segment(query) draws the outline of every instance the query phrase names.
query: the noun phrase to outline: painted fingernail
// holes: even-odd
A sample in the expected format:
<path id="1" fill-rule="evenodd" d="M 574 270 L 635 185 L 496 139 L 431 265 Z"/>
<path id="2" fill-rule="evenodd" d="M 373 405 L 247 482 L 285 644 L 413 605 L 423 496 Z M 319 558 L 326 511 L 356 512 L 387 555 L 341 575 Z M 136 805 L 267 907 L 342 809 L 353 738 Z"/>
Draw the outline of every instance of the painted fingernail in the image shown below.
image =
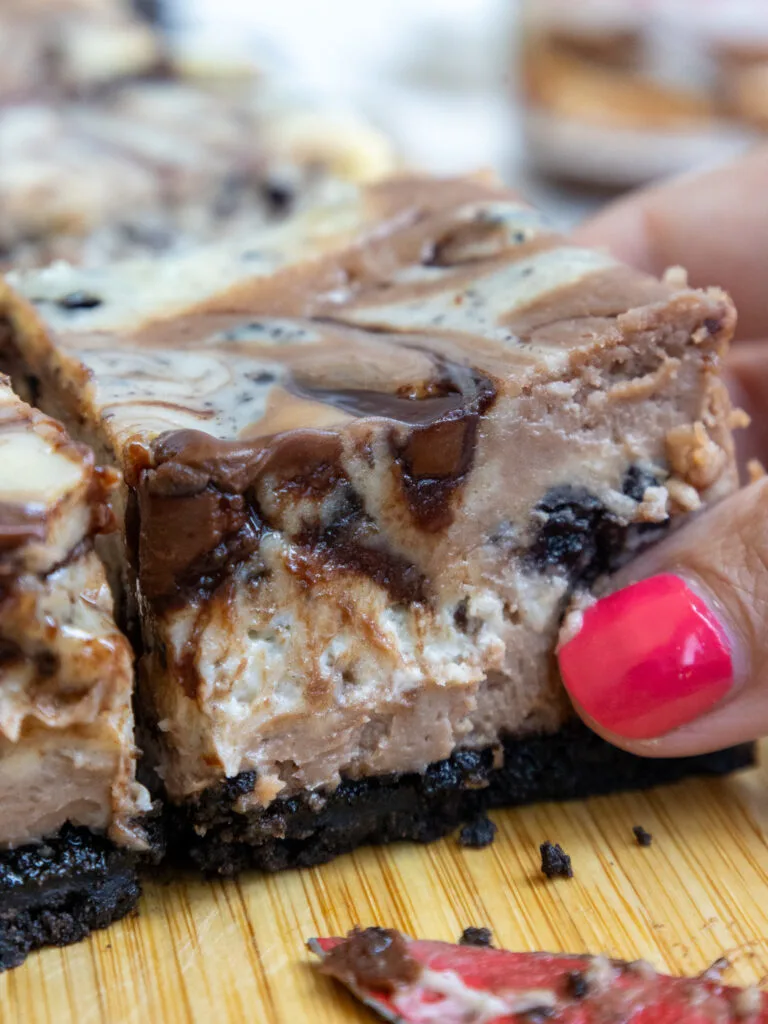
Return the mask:
<path id="1" fill-rule="evenodd" d="M 601 600 L 584 612 L 582 627 L 576 635 L 561 647 L 558 656 L 562 678 L 571 696 L 595 722 L 608 731 L 628 739 L 656 738 L 703 715 L 726 696 L 733 684 L 733 664 L 731 647 L 726 631 L 708 605 L 679 576 L 664 574 L 641 581 Z"/>

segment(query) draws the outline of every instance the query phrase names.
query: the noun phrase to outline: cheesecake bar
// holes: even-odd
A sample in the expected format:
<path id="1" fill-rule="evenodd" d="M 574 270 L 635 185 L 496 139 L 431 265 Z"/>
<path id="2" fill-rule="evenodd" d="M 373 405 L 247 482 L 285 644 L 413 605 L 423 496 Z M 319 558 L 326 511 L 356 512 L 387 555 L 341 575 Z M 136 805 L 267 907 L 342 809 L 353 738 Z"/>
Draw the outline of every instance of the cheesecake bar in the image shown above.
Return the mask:
<path id="1" fill-rule="evenodd" d="M 130 0 L 4 0 L 0 14 L 0 103 L 46 98 L 59 100 L 65 96 L 78 96 L 102 89 L 120 80 L 159 72 L 166 63 L 165 43 Z"/>
<path id="2" fill-rule="evenodd" d="M 415 176 L 339 190 L 334 199 L 263 232 L 170 259 L 139 260 L 93 269 L 63 265 L 9 276 L 0 304 L 8 328 L 0 361 L 123 475 L 124 586 L 141 622 L 140 706 L 147 753 L 163 786 L 177 848 L 215 872 L 315 863 L 367 841 L 434 838 L 492 806 L 537 799 L 572 797 L 677 778 L 694 771 L 725 771 L 750 762 L 750 748 L 687 760 L 641 760 L 612 748 L 576 723 L 556 671 L 554 652 L 564 611 L 642 547 L 736 487 L 731 410 L 719 367 L 736 318 L 729 298 L 719 289 L 691 290 L 679 270 L 658 281 L 558 236 L 535 211 L 483 176 L 448 181 Z"/>
<path id="3" fill-rule="evenodd" d="M 331 176 L 363 181 L 392 170 L 393 155 L 388 140 L 362 122 L 295 108 L 272 99 L 262 83 L 241 85 L 223 94 L 187 81 L 150 79 L 122 84 L 93 99 L 60 103 L 34 102 L 0 107 L 0 263 L 8 268 L 41 266 L 60 258 L 93 266 L 144 254 L 179 251 L 194 243 L 215 241 L 238 229 L 254 231 L 312 201 L 318 202 Z"/>
<path id="4" fill-rule="evenodd" d="M 113 622 L 111 596 L 102 566 L 94 549 L 94 536 L 112 526 L 109 498 L 118 476 L 113 470 L 98 470 L 88 449 L 74 443 L 57 423 L 19 401 L 6 378 L 0 376 L 0 970 L 20 963 L 30 950 L 42 945 L 69 943 L 123 915 L 137 902 L 138 890 L 134 861 L 148 841 L 138 819 L 149 807 L 148 793 L 136 783 L 132 707 L 133 671 L 130 647 Z"/>
<path id="5" fill-rule="evenodd" d="M 170 51 L 160 30 L 128 0 L 11 0 L 0 9 L 0 157 L 0 269 L 45 265 L 59 258 L 96 265 L 141 254 L 182 250 L 194 242 L 209 242 L 227 235 L 235 224 L 252 232 L 308 201 L 318 201 L 329 176 L 355 180 L 371 179 L 392 169 L 393 153 L 389 140 L 359 118 L 290 104 L 252 69 L 235 79 L 193 80 Z"/>

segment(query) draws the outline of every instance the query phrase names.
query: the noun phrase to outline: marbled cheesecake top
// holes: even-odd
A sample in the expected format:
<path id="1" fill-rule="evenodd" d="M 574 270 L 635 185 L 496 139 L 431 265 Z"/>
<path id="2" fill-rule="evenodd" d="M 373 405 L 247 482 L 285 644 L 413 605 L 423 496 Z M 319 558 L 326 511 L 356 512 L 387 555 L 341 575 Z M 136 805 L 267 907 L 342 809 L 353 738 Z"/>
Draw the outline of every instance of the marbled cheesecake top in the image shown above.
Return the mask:
<path id="1" fill-rule="evenodd" d="M 735 318 L 732 305 L 722 291 L 694 292 L 676 275 L 662 282 L 621 265 L 605 252 L 576 248 L 548 228 L 537 212 L 482 178 L 444 181 L 411 177 L 368 187 L 339 186 L 333 199 L 279 225 L 169 259 L 142 259 L 90 270 L 59 263 L 40 271 L 8 274 L 8 282 L 32 303 L 49 333 L 83 417 L 99 425 L 129 476 L 139 449 L 149 459 L 159 437 L 180 431 L 201 431 L 221 441 L 240 445 L 295 429 L 321 430 L 360 419 L 383 419 L 413 427 L 456 418 L 456 411 L 501 394 L 519 394 L 536 379 L 565 379 L 597 353 L 613 347 L 632 371 L 632 353 L 620 351 L 628 311 L 645 309 L 648 331 L 676 315 L 693 320 L 703 339 L 727 339 Z M 31 344 L 43 359 L 50 342 L 42 332 Z"/>

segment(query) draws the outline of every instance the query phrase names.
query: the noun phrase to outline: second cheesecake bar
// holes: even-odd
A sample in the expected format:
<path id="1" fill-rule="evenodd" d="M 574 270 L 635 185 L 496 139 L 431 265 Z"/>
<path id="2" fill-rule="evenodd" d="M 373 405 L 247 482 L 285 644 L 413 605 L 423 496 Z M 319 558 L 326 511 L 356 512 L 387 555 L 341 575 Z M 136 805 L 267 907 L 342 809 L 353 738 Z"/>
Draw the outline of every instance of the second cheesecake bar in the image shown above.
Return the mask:
<path id="1" fill-rule="evenodd" d="M 749 749 L 689 760 L 642 761 L 613 749 L 575 723 L 552 656 L 567 602 L 692 512 L 735 489 L 730 407 L 719 368 L 736 316 L 724 292 L 689 290 L 679 272 L 660 282 L 554 235 L 535 212 L 488 181 L 412 178 L 340 193 L 337 200 L 273 229 L 173 260 L 148 260 L 88 271 L 62 265 L 14 278 L 1 297 L 7 329 L 2 360 L 42 403 L 123 470 L 128 589 L 142 623 L 141 711 L 180 845 L 201 865 L 220 871 L 314 863 L 366 841 L 436 837 L 487 806 L 541 798 L 569 797 L 676 778 L 695 770 L 727 770 L 749 761 Z"/>
<path id="2" fill-rule="evenodd" d="M 93 549 L 97 537 L 114 526 L 109 504 L 117 474 L 96 468 L 91 452 L 68 437 L 60 425 L 22 403 L 0 375 L 0 970 L 20 964 L 30 951 L 46 944 L 67 945 L 125 915 L 138 901 L 137 862 L 150 855 L 150 837 L 145 826 L 151 802 L 145 789 L 136 783 L 132 701 L 133 673 L 131 649 L 112 618 L 112 601 L 102 565 Z"/>

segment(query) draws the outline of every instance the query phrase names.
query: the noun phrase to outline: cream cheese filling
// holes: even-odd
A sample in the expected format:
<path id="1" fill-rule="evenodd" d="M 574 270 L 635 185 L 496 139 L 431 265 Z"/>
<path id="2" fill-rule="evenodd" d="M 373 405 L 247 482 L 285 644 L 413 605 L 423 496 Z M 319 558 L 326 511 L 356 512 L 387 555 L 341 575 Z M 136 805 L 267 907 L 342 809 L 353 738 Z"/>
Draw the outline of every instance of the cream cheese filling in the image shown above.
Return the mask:
<path id="1" fill-rule="evenodd" d="M 114 716 L 89 729 L 36 729 L 17 744 L 0 739 L 0 847 L 16 847 L 54 834 L 66 822 L 109 834 L 123 845 L 142 846 L 140 833 L 132 831 L 131 820 L 151 807 L 147 791 L 133 782 L 132 765 L 125 746 L 125 724 Z"/>

